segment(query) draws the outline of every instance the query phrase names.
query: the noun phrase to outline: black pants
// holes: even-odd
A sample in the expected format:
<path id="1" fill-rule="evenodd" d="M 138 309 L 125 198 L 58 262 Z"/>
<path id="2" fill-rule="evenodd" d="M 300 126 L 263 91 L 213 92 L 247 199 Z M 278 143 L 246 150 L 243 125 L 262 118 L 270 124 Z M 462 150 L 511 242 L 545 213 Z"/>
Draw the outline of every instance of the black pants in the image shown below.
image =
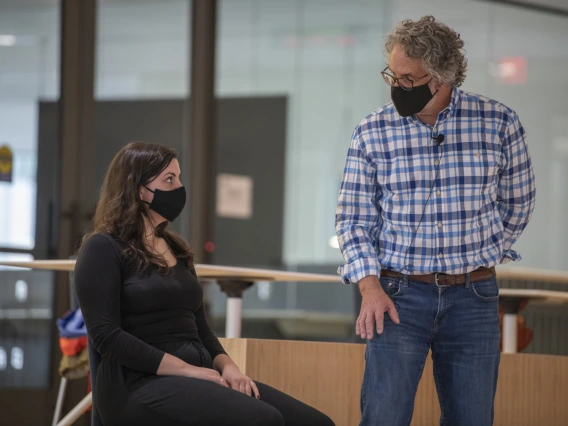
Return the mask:
<path id="1" fill-rule="evenodd" d="M 151 426 L 279 426 L 334 426 L 333 421 L 323 413 L 267 385 L 257 382 L 261 400 L 211 382 L 197 379 L 172 376 L 156 376 L 144 386 L 140 387 L 128 400 L 123 409 L 123 416 L 116 424 L 124 425 Z"/>
<path id="2" fill-rule="evenodd" d="M 158 376 L 142 374 L 125 368 L 115 362 L 103 359 L 97 371 L 96 396 L 94 400 L 101 417 L 104 426 L 279 426 L 334 426 L 333 421 L 323 413 L 267 385 L 256 382 L 260 395 L 260 400 L 210 381 L 177 376 Z M 200 343 L 193 342 L 181 344 L 165 344 L 160 348 L 192 365 L 212 368 L 212 361 L 210 355 Z"/>

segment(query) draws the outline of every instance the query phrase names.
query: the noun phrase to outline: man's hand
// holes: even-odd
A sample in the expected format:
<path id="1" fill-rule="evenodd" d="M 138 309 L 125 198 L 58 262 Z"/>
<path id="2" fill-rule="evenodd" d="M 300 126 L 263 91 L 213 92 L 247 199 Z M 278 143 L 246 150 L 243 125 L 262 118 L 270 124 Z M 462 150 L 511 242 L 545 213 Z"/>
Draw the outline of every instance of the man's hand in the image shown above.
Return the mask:
<path id="1" fill-rule="evenodd" d="M 359 286 L 362 296 L 362 302 L 360 314 L 356 323 L 356 334 L 360 336 L 364 339 L 372 339 L 374 334 L 373 330 L 376 321 L 376 330 L 378 334 L 382 334 L 384 327 L 384 313 L 388 312 L 391 319 L 396 325 L 400 323 L 396 309 L 391 299 L 383 290 L 377 276 L 367 276 L 359 282 Z"/>

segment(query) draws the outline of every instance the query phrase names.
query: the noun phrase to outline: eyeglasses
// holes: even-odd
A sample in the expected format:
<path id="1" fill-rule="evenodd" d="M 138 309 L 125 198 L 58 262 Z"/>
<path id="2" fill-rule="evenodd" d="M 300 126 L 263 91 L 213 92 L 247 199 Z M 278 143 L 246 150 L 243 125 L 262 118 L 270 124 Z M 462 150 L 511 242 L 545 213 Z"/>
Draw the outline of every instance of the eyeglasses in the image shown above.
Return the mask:
<path id="1" fill-rule="evenodd" d="M 398 83 L 399 87 L 406 91 L 412 91 L 414 87 L 414 83 L 419 80 L 429 75 L 427 74 L 416 79 L 417 80 L 413 80 L 406 78 L 398 78 L 387 72 L 385 72 L 389 69 L 388 65 L 381 73 L 385 82 L 390 86 L 394 86 Z"/>

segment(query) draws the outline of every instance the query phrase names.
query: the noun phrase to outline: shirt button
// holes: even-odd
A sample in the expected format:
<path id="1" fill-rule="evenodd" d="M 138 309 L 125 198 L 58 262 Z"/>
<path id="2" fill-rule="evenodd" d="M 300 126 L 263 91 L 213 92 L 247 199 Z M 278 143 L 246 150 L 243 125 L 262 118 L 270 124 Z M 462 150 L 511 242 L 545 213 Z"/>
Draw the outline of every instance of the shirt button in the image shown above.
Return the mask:
<path id="1" fill-rule="evenodd" d="M 480 153 L 478 152 L 474 155 L 477 157 L 481 156 L 480 155 Z"/>
<path id="2" fill-rule="evenodd" d="M 439 161 L 436 160 L 434 163 L 436 167 L 437 166 L 439 165 Z"/>
<path id="3" fill-rule="evenodd" d="M 439 191 L 438 189 L 436 192 L 437 195 L 440 195 L 441 193 L 440 189 Z"/>
<path id="4" fill-rule="evenodd" d="M 441 259 L 442 257 L 443 259 L 443 255 L 441 252 L 438 257 Z"/>
<path id="5" fill-rule="evenodd" d="M 440 228 L 442 227 L 442 223 L 440 222 L 439 221 L 437 226 Z"/>
<path id="6" fill-rule="evenodd" d="M 437 127 L 434 127 L 433 130 L 434 133 L 437 133 L 438 130 Z"/>

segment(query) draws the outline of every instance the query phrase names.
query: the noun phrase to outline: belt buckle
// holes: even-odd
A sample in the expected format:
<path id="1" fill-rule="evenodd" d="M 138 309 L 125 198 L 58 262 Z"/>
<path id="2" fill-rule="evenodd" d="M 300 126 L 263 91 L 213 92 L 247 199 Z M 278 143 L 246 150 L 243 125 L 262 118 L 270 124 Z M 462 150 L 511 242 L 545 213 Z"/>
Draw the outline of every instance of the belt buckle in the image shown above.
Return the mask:
<path id="1" fill-rule="evenodd" d="M 444 285 L 440 285 L 438 281 L 438 275 L 441 274 L 441 273 L 439 272 L 435 272 L 437 273 L 434 273 L 435 278 L 435 282 L 436 286 L 441 287 L 448 287 L 452 285 L 450 284 Z M 443 275 L 447 275 L 445 274 L 443 274 L 442 272 Z"/>

